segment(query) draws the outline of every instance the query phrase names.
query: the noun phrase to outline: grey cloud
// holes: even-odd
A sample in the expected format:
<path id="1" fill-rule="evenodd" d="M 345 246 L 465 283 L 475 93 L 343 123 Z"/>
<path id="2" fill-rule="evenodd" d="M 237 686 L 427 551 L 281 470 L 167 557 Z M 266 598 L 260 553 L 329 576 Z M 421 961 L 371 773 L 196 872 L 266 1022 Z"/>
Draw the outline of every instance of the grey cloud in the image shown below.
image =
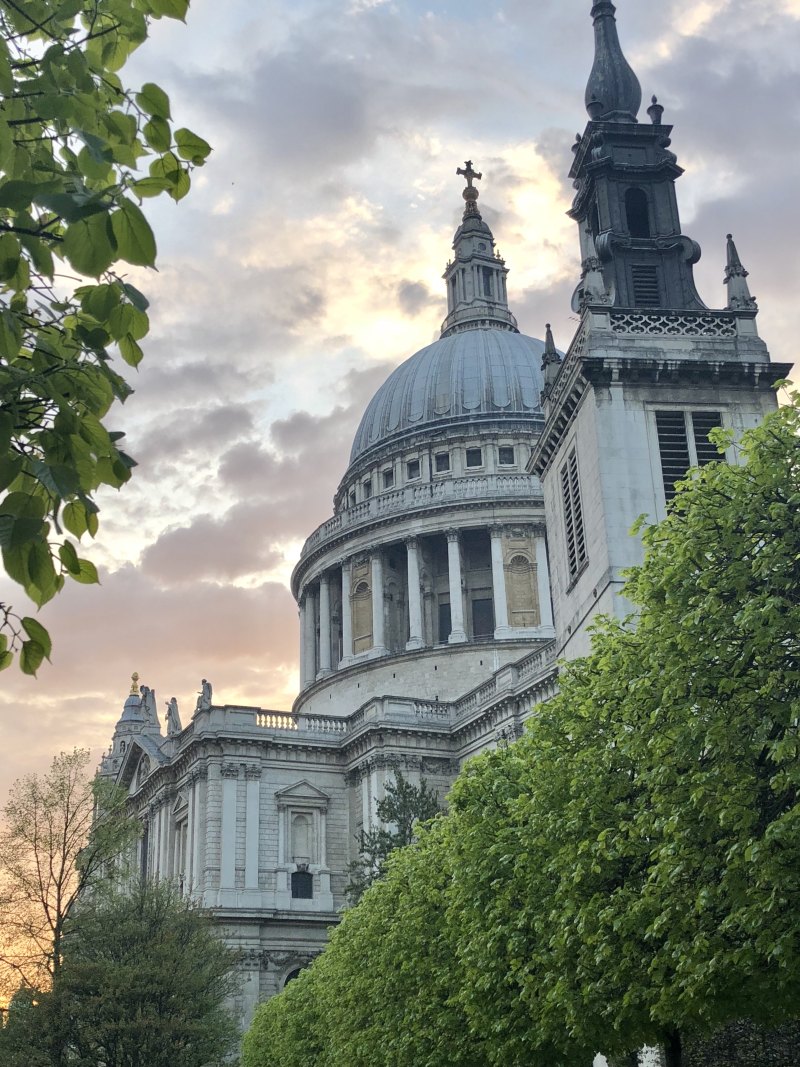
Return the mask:
<path id="1" fill-rule="evenodd" d="M 440 307 L 442 303 L 441 298 L 431 293 L 429 289 L 423 284 L 418 282 L 404 281 L 400 285 L 397 291 L 397 299 L 403 314 L 409 317 L 415 317 L 423 311 L 432 307 Z"/>
<path id="2" fill-rule="evenodd" d="M 144 551 L 141 561 L 142 571 L 166 586 L 175 586 L 203 580 L 221 581 L 233 579 L 269 569 L 279 563 L 281 558 L 265 541 L 261 523 L 253 521 L 252 510 L 247 504 L 232 508 L 224 517 L 216 518 L 209 515 L 196 516 L 188 526 L 169 529 Z"/>

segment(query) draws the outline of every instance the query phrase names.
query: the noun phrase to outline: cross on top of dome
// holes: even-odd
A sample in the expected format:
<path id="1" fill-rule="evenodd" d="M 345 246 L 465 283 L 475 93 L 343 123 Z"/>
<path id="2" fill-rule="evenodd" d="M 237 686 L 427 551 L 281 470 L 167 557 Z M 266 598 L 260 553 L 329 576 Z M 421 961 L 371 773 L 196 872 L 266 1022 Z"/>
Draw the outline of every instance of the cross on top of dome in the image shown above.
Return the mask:
<path id="1" fill-rule="evenodd" d="M 475 172 L 472 160 L 466 160 L 464 168 L 457 168 L 457 176 L 461 176 L 465 178 L 467 182 L 467 187 L 463 191 L 463 197 L 466 202 L 465 218 L 469 215 L 474 215 L 478 214 L 477 201 L 479 197 L 479 190 L 472 184 L 476 180 L 482 180 L 482 173 Z"/>

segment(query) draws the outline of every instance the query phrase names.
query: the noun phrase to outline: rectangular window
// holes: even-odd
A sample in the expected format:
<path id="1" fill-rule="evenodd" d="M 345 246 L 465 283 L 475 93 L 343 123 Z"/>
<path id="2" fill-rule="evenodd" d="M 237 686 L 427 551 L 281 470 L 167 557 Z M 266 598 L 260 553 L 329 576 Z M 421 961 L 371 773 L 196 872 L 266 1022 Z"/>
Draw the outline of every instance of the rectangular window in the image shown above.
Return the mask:
<path id="1" fill-rule="evenodd" d="M 416 459 L 414 460 L 410 460 L 407 464 L 407 476 L 408 480 L 412 480 L 419 479 L 421 472 L 420 461 Z"/>
<path id="2" fill-rule="evenodd" d="M 660 291 L 658 266 L 654 264 L 633 264 L 631 268 L 634 306 L 638 308 L 655 307 L 660 307 L 662 302 Z"/>
<path id="3" fill-rule="evenodd" d="M 567 544 L 568 566 L 570 579 L 574 579 L 588 559 L 584 525 L 576 449 L 573 449 L 561 470 L 561 484 Z"/>
<path id="4" fill-rule="evenodd" d="M 313 875 L 306 871 L 296 871 L 291 874 L 291 891 L 293 899 L 313 899 Z"/>
<path id="5" fill-rule="evenodd" d="M 363 484 L 363 497 L 365 500 L 370 498 L 372 494 L 372 482 L 368 478 Z"/>
<path id="6" fill-rule="evenodd" d="M 721 458 L 716 448 L 708 439 L 710 431 L 721 424 L 720 412 L 690 412 L 671 410 L 667 411 L 656 411 L 656 424 L 665 496 L 668 503 L 674 498 L 676 483 L 684 479 L 690 467 L 716 461 Z"/>
<path id="7" fill-rule="evenodd" d="M 473 635 L 475 638 L 493 636 L 495 627 L 493 602 L 491 598 L 473 599 L 472 606 Z"/>
<path id="8" fill-rule="evenodd" d="M 466 451 L 466 464 L 467 468 L 474 468 L 481 467 L 483 463 L 482 449 L 478 448 L 468 448 Z"/>
<path id="9" fill-rule="evenodd" d="M 445 603 L 440 602 L 438 608 L 438 637 L 439 643 L 443 643 L 447 642 L 451 632 L 451 606 L 449 602 Z"/>
<path id="10" fill-rule="evenodd" d="M 515 464 L 515 449 L 510 446 L 501 446 L 499 449 L 499 464 L 502 466 L 511 466 Z"/>
<path id="11" fill-rule="evenodd" d="M 442 473 L 450 471 L 450 454 L 446 452 L 436 454 L 435 459 L 435 469 L 437 473 Z"/>
<path id="12" fill-rule="evenodd" d="M 383 471 L 382 475 L 383 481 L 383 485 L 384 489 L 391 489 L 394 485 L 394 472 L 391 468 Z"/>

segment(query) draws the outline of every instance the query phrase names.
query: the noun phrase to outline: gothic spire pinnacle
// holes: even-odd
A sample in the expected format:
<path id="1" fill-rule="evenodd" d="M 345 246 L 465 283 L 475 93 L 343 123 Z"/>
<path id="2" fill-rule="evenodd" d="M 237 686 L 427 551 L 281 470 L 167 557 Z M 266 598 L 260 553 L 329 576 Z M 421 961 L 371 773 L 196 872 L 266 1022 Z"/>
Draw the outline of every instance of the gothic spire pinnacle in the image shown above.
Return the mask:
<path id="1" fill-rule="evenodd" d="M 457 168 L 457 176 L 461 176 L 465 178 L 467 182 L 467 188 L 464 189 L 462 194 L 466 204 L 464 215 L 464 220 L 473 215 L 481 216 L 477 206 L 477 201 L 479 197 L 479 190 L 472 184 L 476 180 L 482 180 L 482 174 L 475 171 L 471 160 L 466 160 L 464 168 Z"/>
<path id="2" fill-rule="evenodd" d="M 628 123 L 636 122 L 642 99 L 641 87 L 636 75 L 624 56 L 618 36 L 615 16 L 616 8 L 612 0 L 594 0 L 591 13 L 594 22 L 595 40 L 595 59 L 586 89 L 585 101 L 591 120 L 598 121 Z"/>
<path id="3" fill-rule="evenodd" d="M 756 299 L 751 295 L 747 279 L 749 275 L 742 263 L 732 234 L 727 234 L 727 264 L 725 274 L 725 282 L 728 292 L 728 309 L 733 310 L 756 311 L 758 307 Z"/>
<path id="4" fill-rule="evenodd" d="M 542 368 L 544 379 L 544 387 L 543 394 L 545 398 L 550 396 L 554 385 L 560 373 L 562 360 L 556 348 L 551 323 L 546 323 L 545 346 L 542 361 Z"/>

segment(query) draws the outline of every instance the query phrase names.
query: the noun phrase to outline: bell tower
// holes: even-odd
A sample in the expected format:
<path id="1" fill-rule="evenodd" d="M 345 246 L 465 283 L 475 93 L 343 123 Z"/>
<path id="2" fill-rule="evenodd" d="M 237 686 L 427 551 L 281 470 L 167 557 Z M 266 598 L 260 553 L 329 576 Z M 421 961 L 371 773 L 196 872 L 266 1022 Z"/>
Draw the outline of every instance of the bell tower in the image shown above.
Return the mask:
<path id="1" fill-rule="evenodd" d="M 663 123 L 664 109 L 653 96 L 648 123 L 639 123 L 642 89 L 621 48 L 612 0 L 595 0 L 591 10 L 595 36 L 595 58 L 585 94 L 589 123 L 574 145 L 571 174 L 576 192 L 570 215 L 578 225 L 582 272 L 572 303 L 581 323 L 563 361 L 557 364 L 554 344 L 545 359 L 544 432 L 534 447 L 529 470 L 540 476 L 544 490 L 559 655 L 572 659 L 590 651 L 589 625 L 598 613 L 626 616 L 632 607 L 620 594 L 626 569 L 642 561 L 642 543 L 629 532 L 640 514 L 655 522 L 664 517 L 677 483 L 691 467 L 720 459 L 708 433 L 719 425 L 739 433 L 756 424 L 777 404 L 773 386 L 791 370 L 789 364 L 773 364 L 755 326 L 758 309 L 732 236 L 728 235 L 725 308 L 713 311 L 703 303 L 694 284 L 693 266 L 700 258 L 699 244 L 682 234 L 675 183 L 683 172 L 670 148 L 672 127 Z M 735 449 L 725 459 L 736 462 Z"/>

